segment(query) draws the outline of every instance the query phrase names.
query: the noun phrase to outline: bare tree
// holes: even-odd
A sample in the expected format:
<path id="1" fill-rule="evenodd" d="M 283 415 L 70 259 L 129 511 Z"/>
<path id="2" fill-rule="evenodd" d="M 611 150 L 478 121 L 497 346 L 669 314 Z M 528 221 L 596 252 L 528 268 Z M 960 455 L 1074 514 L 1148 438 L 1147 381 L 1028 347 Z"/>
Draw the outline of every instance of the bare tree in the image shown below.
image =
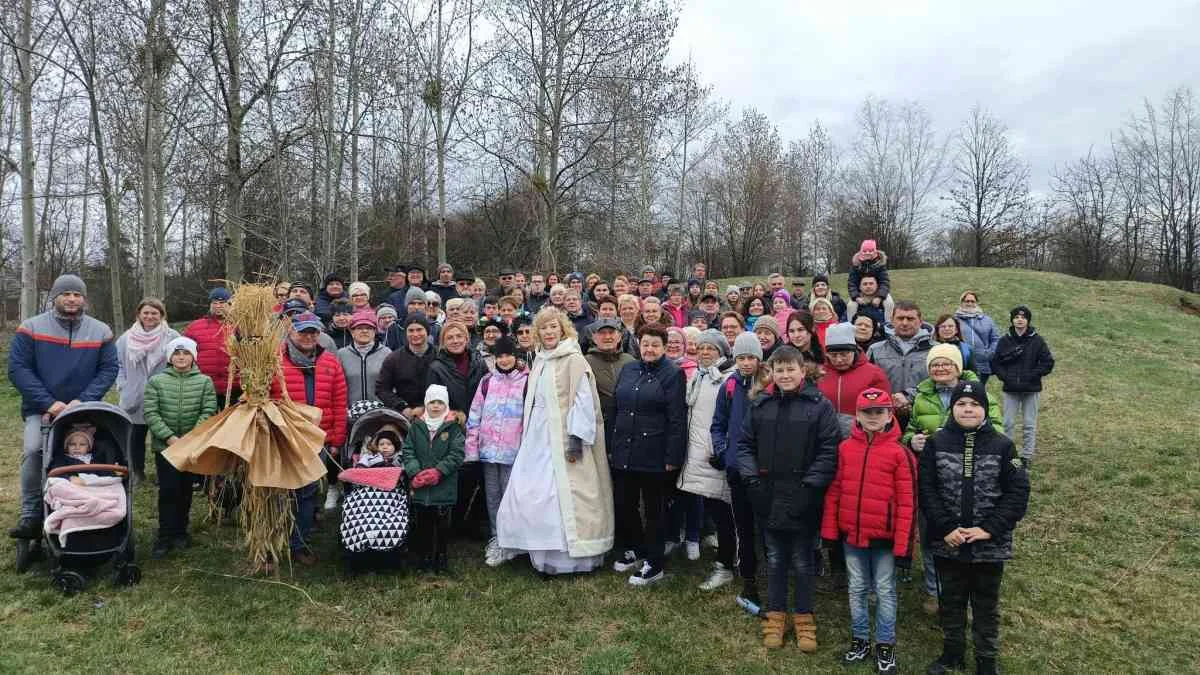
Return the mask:
<path id="1" fill-rule="evenodd" d="M 1007 262 L 1004 246 L 1011 240 L 1010 235 L 1023 216 L 1028 204 L 1029 167 L 1014 155 L 1009 144 L 1007 128 L 997 119 L 977 105 L 973 109 L 957 135 L 950 200 L 949 216 L 970 242 L 968 263 L 974 266 L 995 265 Z"/>
<path id="2" fill-rule="evenodd" d="M 1119 217 L 1119 194 L 1117 188 L 1115 161 L 1110 157 L 1097 157 L 1090 150 L 1087 156 L 1068 165 L 1051 176 L 1051 188 L 1055 194 L 1057 203 L 1064 211 L 1061 226 L 1058 233 L 1058 257 L 1070 273 L 1088 278 L 1101 278 L 1107 275 L 1112 266 L 1111 256 L 1116 223 Z"/>

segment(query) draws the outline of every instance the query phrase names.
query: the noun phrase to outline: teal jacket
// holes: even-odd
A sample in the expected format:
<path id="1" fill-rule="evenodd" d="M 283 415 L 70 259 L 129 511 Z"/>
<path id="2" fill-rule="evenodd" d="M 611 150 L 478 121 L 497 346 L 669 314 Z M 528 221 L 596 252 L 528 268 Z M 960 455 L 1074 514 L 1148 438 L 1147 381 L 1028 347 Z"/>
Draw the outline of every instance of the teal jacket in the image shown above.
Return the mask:
<path id="1" fill-rule="evenodd" d="M 144 416 L 152 438 L 152 448 L 156 452 L 166 448 L 166 440 L 172 436 L 182 437 L 217 412 L 217 401 L 215 388 L 211 378 L 203 374 L 194 364 L 190 371 L 181 373 L 173 367 L 152 376 L 147 382 L 143 405 Z"/>
<path id="2" fill-rule="evenodd" d="M 943 404 L 932 378 L 926 378 L 918 384 L 910 418 L 901 442 L 908 448 L 913 436 L 919 433 L 931 435 L 944 426 L 948 418 L 949 408 Z M 988 418 L 996 429 L 1003 429 L 1003 417 L 997 397 L 989 397 Z M 975 373 L 968 370 L 963 372 L 960 380 L 978 382 L 979 380 Z"/>
<path id="3" fill-rule="evenodd" d="M 419 418 L 414 420 L 402 444 L 403 467 L 407 478 L 411 481 L 419 472 L 429 468 L 437 469 L 442 476 L 438 484 L 420 488 L 413 491 L 413 503 L 426 506 L 449 506 L 455 504 L 458 496 L 457 473 L 465 458 L 465 433 L 462 426 L 448 416 L 432 439 L 425 421 Z"/>

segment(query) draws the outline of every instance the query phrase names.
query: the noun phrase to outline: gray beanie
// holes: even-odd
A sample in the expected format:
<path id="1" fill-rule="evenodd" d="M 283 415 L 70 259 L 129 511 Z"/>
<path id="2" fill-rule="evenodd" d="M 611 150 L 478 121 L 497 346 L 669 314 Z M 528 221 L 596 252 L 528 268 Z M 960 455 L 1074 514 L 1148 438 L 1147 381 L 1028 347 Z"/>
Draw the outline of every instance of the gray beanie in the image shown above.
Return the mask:
<path id="1" fill-rule="evenodd" d="M 709 344 L 715 346 L 723 357 L 727 357 L 729 353 L 728 343 L 723 335 L 719 330 L 713 329 L 707 329 L 700 332 L 698 340 L 698 345 Z"/>
<path id="2" fill-rule="evenodd" d="M 76 292 L 85 297 L 87 296 L 87 288 L 85 283 L 79 276 L 72 274 L 62 274 L 54 281 L 50 291 L 50 297 L 52 300 L 56 298 L 60 295 L 67 292 Z"/>
<path id="3" fill-rule="evenodd" d="M 386 316 L 389 316 L 394 319 L 398 317 L 397 310 L 391 305 L 387 303 L 381 303 L 376 311 L 377 318 L 382 318 Z"/>
<path id="4" fill-rule="evenodd" d="M 857 351 L 858 347 L 854 335 L 854 328 L 852 323 L 838 323 L 828 327 L 826 333 L 824 347 L 827 352 L 846 351 Z"/>
<path id="5" fill-rule="evenodd" d="M 750 355 L 762 361 L 763 356 L 763 351 L 756 335 L 749 332 L 742 332 L 736 337 L 733 349 L 733 357 L 736 358 L 743 355 Z"/>
<path id="6" fill-rule="evenodd" d="M 408 291 L 406 292 L 405 299 L 406 306 L 414 302 L 427 303 L 425 292 L 418 287 L 410 286 Z"/>

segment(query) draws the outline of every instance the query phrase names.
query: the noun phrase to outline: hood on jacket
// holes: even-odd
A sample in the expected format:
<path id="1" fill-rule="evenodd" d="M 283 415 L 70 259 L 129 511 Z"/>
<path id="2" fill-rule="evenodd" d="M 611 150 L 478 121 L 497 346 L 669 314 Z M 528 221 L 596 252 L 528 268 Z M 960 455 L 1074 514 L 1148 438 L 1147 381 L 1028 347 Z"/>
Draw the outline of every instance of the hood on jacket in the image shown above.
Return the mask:
<path id="1" fill-rule="evenodd" d="M 883 250 L 877 250 L 878 257 L 871 261 L 869 261 L 871 265 L 879 267 L 887 267 L 887 256 Z M 864 263 L 860 256 L 860 252 L 856 252 L 852 257 L 851 261 L 852 265 L 856 267 Z"/>

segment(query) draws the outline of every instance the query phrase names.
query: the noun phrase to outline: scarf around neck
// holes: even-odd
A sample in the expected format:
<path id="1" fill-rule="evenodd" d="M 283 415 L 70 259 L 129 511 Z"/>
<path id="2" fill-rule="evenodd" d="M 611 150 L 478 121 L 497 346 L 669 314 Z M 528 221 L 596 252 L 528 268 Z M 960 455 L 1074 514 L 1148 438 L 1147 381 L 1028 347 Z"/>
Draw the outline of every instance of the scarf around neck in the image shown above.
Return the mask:
<path id="1" fill-rule="evenodd" d="M 720 370 L 721 361 L 719 361 L 708 367 L 698 366 L 692 379 L 688 384 L 686 395 L 686 402 L 689 407 L 694 406 L 698 399 L 703 385 L 706 380 L 715 384 L 721 380 L 724 374 Z"/>
<path id="2" fill-rule="evenodd" d="M 166 322 L 160 322 L 157 327 L 149 331 L 145 330 L 139 322 L 135 321 L 126 334 L 126 355 L 129 361 L 134 364 L 142 363 L 146 365 L 147 370 L 152 370 L 165 361 L 165 355 L 162 349 L 162 344 L 167 328 Z"/>
<path id="3" fill-rule="evenodd" d="M 427 411 L 423 417 L 426 425 L 429 430 L 431 440 L 438 431 L 445 422 L 448 412 L 443 414 L 437 418 L 432 417 Z"/>

